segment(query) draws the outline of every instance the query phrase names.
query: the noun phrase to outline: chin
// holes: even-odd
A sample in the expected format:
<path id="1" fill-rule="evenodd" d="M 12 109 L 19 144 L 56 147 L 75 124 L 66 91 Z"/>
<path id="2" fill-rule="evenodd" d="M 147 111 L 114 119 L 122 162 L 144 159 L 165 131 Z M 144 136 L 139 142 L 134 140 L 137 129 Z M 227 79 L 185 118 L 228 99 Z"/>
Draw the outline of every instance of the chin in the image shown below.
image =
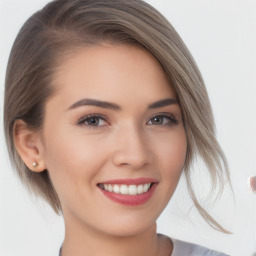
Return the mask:
<path id="1" fill-rule="evenodd" d="M 137 220 L 133 219 L 128 219 L 128 217 L 125 221 L 124 219 L 120 220 L 120 218 L 116 218 L 116 220 L 112 223 L 108 223 L 109 225 L 105 227 L 105 231 L 110 235 L 118 237 L 127 237 L 136 236 L 141 234 L 151 229 L 155 232 L 156 232 L 156 219 L 146 221 L 144 217 L 144 220 L 138 219 Z"/>

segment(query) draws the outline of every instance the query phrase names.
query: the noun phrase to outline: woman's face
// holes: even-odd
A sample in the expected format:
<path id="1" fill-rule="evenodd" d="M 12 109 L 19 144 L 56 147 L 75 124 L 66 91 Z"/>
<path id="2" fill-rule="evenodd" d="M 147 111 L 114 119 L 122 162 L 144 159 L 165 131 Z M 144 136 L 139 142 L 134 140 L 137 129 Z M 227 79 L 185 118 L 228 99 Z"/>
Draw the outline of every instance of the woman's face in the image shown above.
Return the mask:
<path id="1" fill-rule="evenodd" d="M 85 49 L 63 61 L 54 80 L 56 92 L 46 103 L 45 121 L 42 132 L 40 152 L 61 202 L 66 226 L 77 230 L 82 227 L 90 230 L 120 236 L 132 235 L 145 231 L 154 225 L 157 218 L 164 209 L 175 190 L 183 168 L 187 147 L 181 112 L 174 90 L 170 86 L 160 65 L 152 55 L 143 49 L 133 46 L 104 45 Z"/>

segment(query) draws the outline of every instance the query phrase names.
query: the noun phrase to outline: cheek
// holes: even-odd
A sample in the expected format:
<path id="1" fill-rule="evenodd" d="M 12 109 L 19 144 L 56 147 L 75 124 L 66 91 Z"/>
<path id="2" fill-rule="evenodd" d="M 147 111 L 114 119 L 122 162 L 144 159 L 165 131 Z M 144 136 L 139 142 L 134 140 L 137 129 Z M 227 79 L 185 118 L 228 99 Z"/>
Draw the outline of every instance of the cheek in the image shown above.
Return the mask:
<path id="1" fill-rule="evenodd" d="M 160 179 L 159 194 L 158 198 L 161 198 L 161 204 L 159 204 L 159 211 L 162 211 L 166 206 L 172 197 L 175 191 L 180 179 L 183 169 L 186 157 L 187 143 L 185 131 L 180 130 L 180 131 L 166 135 L 164 139 L 158 140 L 158 146 L 156 152 L 157 152 L 158 166 L 156 166 L 159 174 L 160 174 Z"/>
<path id="2" fill-rule="evenodd" d="M 74 172 L 78 171 L 77 167 L 80 166 L 80 168 L 85 168 L 93 162 L 101 152 L 102 147 L 98 147 L 99 143 L 96 138 L 91 138 L 82 134 L 82 132 L 75 132 L 71 129 L 61 129 L 54 131 L 52 131 L 50 135 L 46 136 L 45 157 L 48 164 L 49 169 L 58 170 L 58 166 L 61 167 L 66 166 L 68 170 L 72 166 L 74 167 L 72 171 Z M 56 136 L 52 135 L 56 133 Z"/>
<path id="3" fill-rule="evenodd" d="M 158 152 L 159 157 L 162 164 L 163 175 L 167 178 L 171 179 L 174 182 L 178 182 L 180 176 L 182 172 L 186 158 L 187 146 L 186 136 L 184 131 L 180 131 L 179 133 L 174 136 L 172 136 L 164 141 L 162 146 L 160 145 Z"/>
<path id="4" fill-rule="evenodd" d="M 46 140 L 48 142 L 46 146 L 45 154 L 44 158 L 45 158 L 46 165 L 55 188 L 58 194 L 62 194 L 67 192 L 64 191 L 74 191 L 79 188 L 81 183 L 87 182 L 88 185 L 93 184 L 94 177 L 97 175 L 97 171 L 100 170 L 106 159 L 104 156 L 103 152 L 106 152 L 103 147 L 98 147 L 96 140 L 81 140 L 81 136 L 76 136 L 71 132 L 65 132 L 65 136 L 59 132 L 57 136 L 48 136 Z"/>

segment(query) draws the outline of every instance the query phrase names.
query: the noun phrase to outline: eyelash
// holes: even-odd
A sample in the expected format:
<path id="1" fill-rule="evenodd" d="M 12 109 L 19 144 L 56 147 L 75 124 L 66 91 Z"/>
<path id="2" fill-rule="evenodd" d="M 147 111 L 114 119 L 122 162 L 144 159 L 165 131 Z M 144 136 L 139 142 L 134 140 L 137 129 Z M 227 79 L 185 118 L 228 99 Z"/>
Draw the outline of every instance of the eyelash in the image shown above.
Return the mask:
<path id="1" fill-rule="evenodd" d="M 88 119 L 98 119 L 98 120 L 100 119 L 104 121 L 105 122 L 107 122 L 105 117 L 103 115 L 97 114 L 91 114 L 84 116 L 79 119 L 77 123 L 79 124 L 77 125 L 84 126 L 84 125 L 90 128 L 98 128 L 103 126 L 95 126 L 86 124 L 84 124 L 90 120 Z"/>
<path id="2" fill-rule="evenodd" d="M 85 126 L 89 128 L 99 128 L 104 126 L 106 125 L 93 125 L 87 124 L 85 123 L 89 121 L 89 119 L 94 119 L 99 121 L 100 119 L 108 123 L 106 119 L 103 115 L 99 114 L 90 114 L 80 118 L 77 123 L 77 124 L 81 126 Z M 159 118 L 168 119 L 167 123 L 163 124 L 151 124 L 149 125 L 164 126 L 168 126 L 177 125 L 178 123 L 178 121 L 172 114 L 168 113 L 158 113 L 150 118 L 147 122 L 147 123 L 151 121 L 151 123 L 154 118 Z"/>
<path id="3" fill-rule="evenodd" d="M 150 118 L 148 122 L 147 123 L 151 120 L 152 122 L 152 119 L 157 118 L 169 119 L 167 120 L 169 121 L 165 124 L 160 124 L 157 126 L 167 126 L 178 125 L 178 121 L 172 114 L 168 113 L 159 113 Z M 155 125 L 157 125 L 156 123 Z"/>

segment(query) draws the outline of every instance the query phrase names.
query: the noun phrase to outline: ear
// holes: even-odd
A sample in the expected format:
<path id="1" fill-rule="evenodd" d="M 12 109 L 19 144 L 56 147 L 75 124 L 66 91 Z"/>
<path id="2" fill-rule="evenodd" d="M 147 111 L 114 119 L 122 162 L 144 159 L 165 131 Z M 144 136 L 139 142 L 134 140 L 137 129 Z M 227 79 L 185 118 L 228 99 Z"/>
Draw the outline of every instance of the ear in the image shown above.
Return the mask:
<path id="1" fill-rule="evenodd" d="M 42 143 L 41 141 L 41 137 L 38 132 L 36 132 L 28 128 L 27 124 L 23 121 L 21 120 L 17 120 L 14 125 L 14 141 L 16 149 L 18 152 L 21 158 L 24 162 L 26 165 L 31 171 L 40 172 L 44 171 L 46 168 L 45 164 L 43 160 L 42 152 L 41 147 Z"/>

